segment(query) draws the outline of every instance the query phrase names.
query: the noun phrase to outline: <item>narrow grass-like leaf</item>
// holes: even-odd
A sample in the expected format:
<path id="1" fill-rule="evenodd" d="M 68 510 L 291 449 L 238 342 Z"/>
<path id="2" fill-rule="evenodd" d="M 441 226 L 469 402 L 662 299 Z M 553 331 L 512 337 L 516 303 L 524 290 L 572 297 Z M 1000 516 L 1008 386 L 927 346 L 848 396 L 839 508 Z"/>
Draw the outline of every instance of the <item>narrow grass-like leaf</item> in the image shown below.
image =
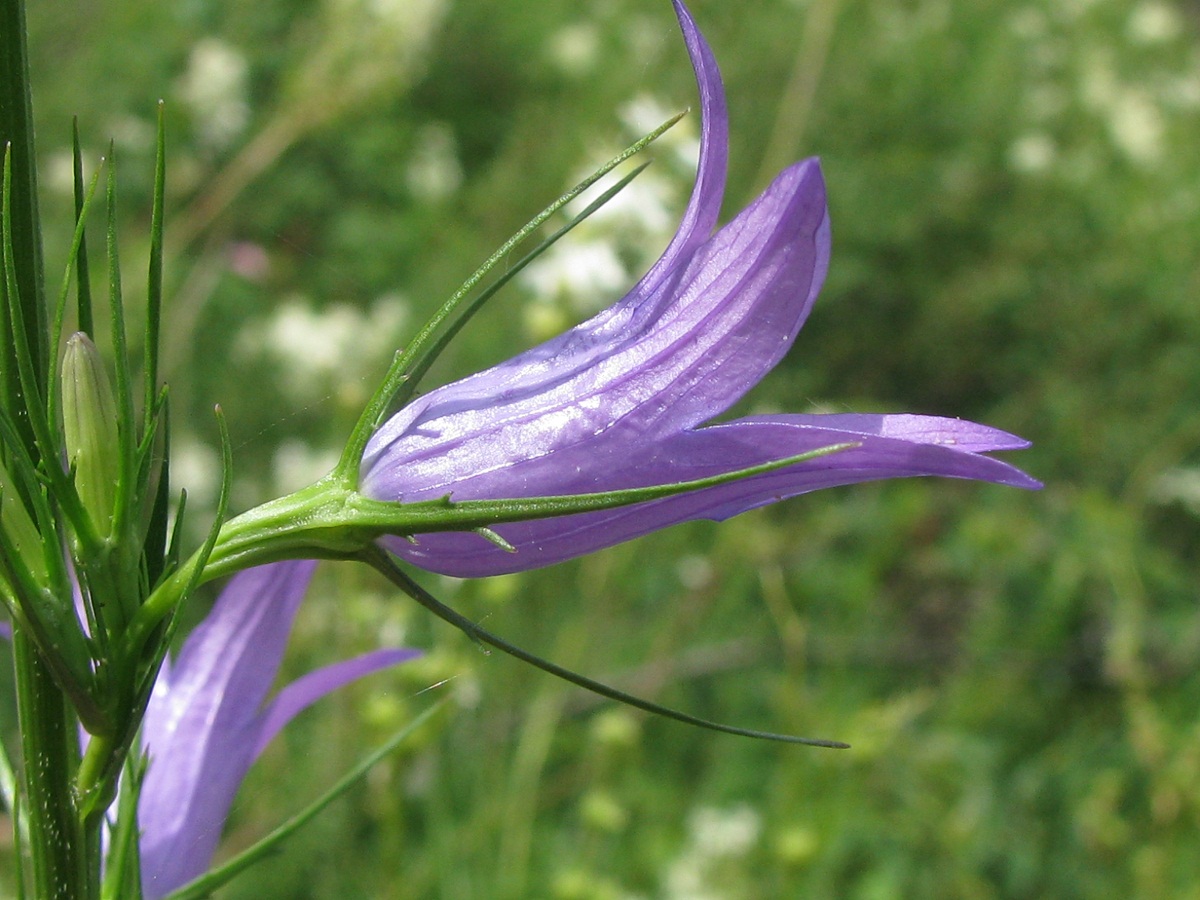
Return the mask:
<path id="1" fill-rule="evenodd" d="M 23 309 L 31 302 L 37 302 L 37 298 L 24 298 L 18 280 L 18 269 L 14 245 L 12 155 L 10 147 L 4 155 L 1 220 L 0 228 L 6 236 L 3 242 L 3 267 L 5 275 L 5 294 L 10 335 L 12 339 L 11 350 L 16 366 L 16 382 L 21 394 L 21 404 L 12 408 L 17 409 L 23 404 L 25 416 L 14 416 L 20 430 L 20 422 L 27 422 L 33 438 L 33 444 L 43 459 L 57 459 L 57 451 L 46 414 L 46 406 L 43 399 L 45 383 L 41 380 L 45 372 L 39 372 L 39 354 L 35 357 L 36 346 L 30 342 L 26 329 L 14 324 L 21 321 Z M 45 334 L 39 336 L 38 347 L 45 340 Z M 8 372 L 7 377 L 11 379 L 14 373 Z"/>
<path id="2" fill-rule="evenodd" d="M 135 494 L 134 475 L 134 409 L 127 347 L 117 228 L 115 147 L 110 142 L 106 196 L 107 210 L 107 240 L 106 244 L 109 279 L 109 321 L 114 360 L 120 467 L 113 513 L 112 534 L 124 536 Z M 130 602 L 136 602 L 136 598 L 129 598 Z"/>
<path id="3" fill-rule="evenodd" d="M 4 346 L 4 342 L 20 331 L 31 355 L 30 363 L 39 376 L 44 370 L 48 353 L 40 220 L 38 206 L 36 155 L 24 6 L 20 0 L 6 0 L 0 4 L 0 143 L 0 148 L 11 166 L 11 181 L 4 187 L 4 197 L 10 208 L 10 219 L 5 228 L 8 259 L 0 266 L 19 288 L 19 296 L 10 297 L 9 302 L 13 315 L 0 331 L 0 397 L 15 410 L 19 392 L 16 370 L 8 368 L 15 345 Z M 21 434 L 31 448 L 33 435 L 22 426 Z M 45 385 L 40 385 L 35 397 L 44 393 Z M 0 294 L 9 291 L 6 278 Z"/>
<path id="4" fill-rule="evenodd" d="M 223 411 L 219 405 L 214 408 L 220 435 L 222 458 L 222 478 L 214 519 L 204 543 L 188 562 L 185 571 L 177 571 L 154 591 L 136 613 L 127 630 L 127 650 L 135 657 L 140 656 L 142 648 L 150 635 L 166 617 L 173 616 L 180 602 L 190 595 L 201 582 L 209 578 L 208 564 L 222 530 L 232 487 L 232 444 Z M 182 578 L 182 583 L 175 583 Z"/>
<path id="5" fill-rule="evenodd" d="M 151 413 L 157 392 L 158 362 L 163 288 L 163 244 L 164 222 L 165 168 L 166 163 L 164 105 L 160 99 L 157 114 L 156 157 L 150 241 L 150 254 L 148 276 L 144 370 L 145 403 L 143 408 L 144 429 L 147 434 L 152 432 L 154 419 Z"/>
<path id="6" fill-rule="evenodd" d="M 139 833 L 137 815 L 137 803 L 148 760 L 144 755 L 128 759 L 120 788 L 116 826 L 110 840 L 101 894 L 102 900 L 129 900 L 140 896 L 140 860 L 138 843 Z"/>
<path id="7" fill-rule="evenodd" d="M 86 306 L 87 328 L 80 326 L 79 330 L 93 337 L 94 325 L 91 320 L 92 311 L 90 289 L 86 263 L 79 265 L 80 254 L 85 253 L 86 233 L 86 223 L 99 185 L 100 173 L 99 169 L 94 175 L 85 193 L 80 193 L 81 184 L 76 183 L 76 222 L 74 235 L 55 310 L 55 314 L 50 336 L 51 346 L 48 362 L 47 384 L 58 385 L 57 369 L 65 319 L 67 300 L 73 276 L 77 284 L 77 294 L 86 293 L 86 302 L 81 296 L 78 301 L 79 315 L 83 317 Z M 48 393 L 47 404 L 49 420 L 53 427 L 57 427 L 58 419 L 59 390 L 52 389 Z M 80 165 L 77 160 L 77 178 L 81 178 Z"/>
<path id="8" fill-rule="evenodd" d="M 170 498 L 170 465 L 169 405 L 167 392 L 164 387 L 153 420 L 156 432 L 147 453 L 145 465 L 154 466 L 157 462 L 157 470 L 151 473 L 154 480 L 154 495 L 148 513 L 143 549 L 147 592 L 157 586 L 165 571 L 166 561 Z"/>
<path id="9" fill-rule="evenodd" d="M 401 569 L 385 550 L 375 547 L 363 554 L 363 559 L 391 582 L 435 615 L 457 628 L 477 643 L 486 644 L 550 674 L 597 694 L 656 715 L 712 731 L 763 740 L 835 749 L 847 749 L 850 745 L 835 740 L 807 738 L 733 726 L 708 720 L 645 700 L 594 680 L 530 653 L 485 629 L 439 601 Z"/>
<path id="10" fill-rule="evenodd" d="M 91 185 L 85 196 L 81 143 L 78 125 L 78 117 L 72 119 L 73 183 L 76 223 L 76 247 L 73 251 L 73 260 L 76 273 L 77 295 L 77 329 L 95 339 L 86 239 L 83 235 L 83 225 L 86 219 L 86 212 L 97 182 L 99 173 L 94 177 Z M 55 329 L 54 338 L 59 337 L 59 329 Z"/>
<path id="11" fill-rule="evenodd" d="M 183 525 L 185 518 L 187 499 L 187 490 L 181 488 L 176 506 L 174 522 L 168 542 L 164 560 L 164 575 L 169 575 L 177 568 L 182 557 Z M 152 590 L 158 587 L 158 582 L 150 586 Z"/>

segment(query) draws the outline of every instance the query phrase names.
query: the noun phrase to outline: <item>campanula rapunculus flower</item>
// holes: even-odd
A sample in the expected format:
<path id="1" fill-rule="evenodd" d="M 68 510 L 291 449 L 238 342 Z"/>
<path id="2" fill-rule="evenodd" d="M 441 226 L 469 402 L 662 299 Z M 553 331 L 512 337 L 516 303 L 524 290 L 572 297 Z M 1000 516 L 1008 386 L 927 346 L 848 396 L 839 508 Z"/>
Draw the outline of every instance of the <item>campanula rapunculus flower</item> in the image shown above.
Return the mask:
<path id="1" fill-rule="evenodd" d="M 676 0 L 676 10 L 699 85 L 702 132 L 697 179 L 680 227 L 661 258 L 625 297 L 587 322 L 501 364 L 417 398 L 386 422 L 366 447 L 361 472 L 363 493 L 380 500 L 410 502 L 448 496 L 457 501 L 601 492 L 699 479 L 850 442 L 856 447 L 735 482 L 617 509 L 499 526 L 495 530 L 516 549 L 514 553 L 474 533 L 450 532 L 384 540 L 389 550 L 423 568 L 466 578 L 530 569 L 588 553 L 685 520 L 725 517 L 816 489 L 883 478 L 938 475 L 1033 488 L 1039 483 L 1012 466 L 981 454 L 1025 447 L 1028 442 L 996 429 L 956 419 L 912 415 L 806 414 L 754 416 L 706 426 L 762 379 L 788 352 L 820 289 L 830 257 L 830 226 L 819 162 L 809 159 L 784 170 L 764 192 L 729 223 L 714 233 L 724 188 L 728 145 L 728 120 L 721 79 L 712 53 L 685 7 Z"/>
<path id="2" fill-rule="evenodd" d="M 310 672 L 266 700 L 278 672 L 291 627 L 316 563 L 298 561 L 261 566 L 236 575 L 221 594 L 209 615 L 189 636 L 175 662 L 165 662 L 144 716 L 143 748 L 150 758 L 138 805 L 143 886 L 147 900 L 161 897 L 207 871 L 236 793 L 249 768 L 283 726 L 313 702 L 357 678 L 417 656 L 417 650 L 382 649 Z"/>

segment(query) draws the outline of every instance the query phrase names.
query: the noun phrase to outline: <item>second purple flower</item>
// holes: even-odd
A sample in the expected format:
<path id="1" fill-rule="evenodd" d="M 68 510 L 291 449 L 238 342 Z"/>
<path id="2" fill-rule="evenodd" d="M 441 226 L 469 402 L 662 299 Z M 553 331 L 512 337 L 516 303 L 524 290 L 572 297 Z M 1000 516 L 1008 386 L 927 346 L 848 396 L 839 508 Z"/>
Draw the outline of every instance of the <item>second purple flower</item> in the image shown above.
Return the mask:
<path id="1" fill-rule="evenodd" d="M 702 122 L 701 148 L 696 184 L 678 231 L 659 261 L 623 299 L 585 323 L 499 365 L 428 393 L 397 413 L 372 437 L 362 461 L 362 491 L 375 499 L 408 503 L 449 495 L 457 501 L 588 493 L 681 482 L 729 472 L 848 442 L 857 447 L 740 481 L 613 510 L 496 527 L 515 554 L 473 533 L 437 533 L 387 541 L 388 549 L 422 568 L 466 578 L 536 568 L 594 551 L 688 519 L 721 519 L 811 490 L 876 479 L 928 475 L 974 479 L 1027 488 L 1040 483 L 985 453 L 1028 447 L 1028 442 L 1002 431 L 963 420 L 911 415 L 760 415 L 705 426 L 735 403 L 782 359 L 805 321 L 824 279 L 831 249 L 823 176 L 815 159 L 785 169 L 759 198 L 714 234 L 725 183 L 729 118 L 714 56 L 682 2 L 675 7 L 698 81 Z"/>

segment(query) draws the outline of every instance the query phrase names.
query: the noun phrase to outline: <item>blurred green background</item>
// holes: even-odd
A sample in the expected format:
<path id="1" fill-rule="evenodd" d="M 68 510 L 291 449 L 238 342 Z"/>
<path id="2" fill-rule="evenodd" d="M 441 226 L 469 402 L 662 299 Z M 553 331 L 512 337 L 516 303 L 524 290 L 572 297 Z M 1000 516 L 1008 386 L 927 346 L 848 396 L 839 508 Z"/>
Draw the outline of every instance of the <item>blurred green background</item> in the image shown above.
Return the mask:
<path id="1" fill-rule="evenodd" d="M 866 485 L 804 497 L 724 524 L 692 524 L 543 572 L 470 583 L 425 579 L 438 596 L 524 647 L 653 699 L 721 722 L 851 741 L 845 753 L 757 743 L 643 717 L 475 646 L 359 570 L 326 566 L 300 616 L 286 666 L 290 675 L 384 643 L 423 646 L 428 657 L 328 699 L 289 728 L 254 769 L 240 796 L 224 847 L 246 847 L 441 694 L 453 699 L 436 721 L 270 860 L 220 894 L 226 898 L 664 898 L 1200 898 L 1199 566 L 1200 562 L 1200 169 L 1200 12 L 1194 2 L 1091 0 L 693 0 L 692 9 L 721 61 L 733 116 L 728 218 L 794 158 L 820 154 L 828 181 L 835 250 L 824 294 L 789 358 L 742 404 L 744 410 L 908 411 L 975 418 L 1034 441 L 1011 459 L 1048 484 L 1039 494 L 953 481 Z M 115 142 L 130 303 L 146 251 L 155 100 L 166 99 L 170 149 L 168 361 L 181 486 L 210 509 L 218 466 L 211 404 L 222 403 L 234 434 L 238 510 L 322 473 L 394 350 L 494 247 L 586 171 L 695 98 L 692 77 L 668 0 L 197 0 L 71 4 L 29 4 L 50 284 L 57 284 L 69 231 L 69 117 L 77 115 L 92 164 Z M 431 384 L 501 359 L 615 300 L 667 243 L 691 185 L 694 114 L 648 154 L 655 162 L 614 210 L 586 226 L 488 309 L 438 367 Z"/>

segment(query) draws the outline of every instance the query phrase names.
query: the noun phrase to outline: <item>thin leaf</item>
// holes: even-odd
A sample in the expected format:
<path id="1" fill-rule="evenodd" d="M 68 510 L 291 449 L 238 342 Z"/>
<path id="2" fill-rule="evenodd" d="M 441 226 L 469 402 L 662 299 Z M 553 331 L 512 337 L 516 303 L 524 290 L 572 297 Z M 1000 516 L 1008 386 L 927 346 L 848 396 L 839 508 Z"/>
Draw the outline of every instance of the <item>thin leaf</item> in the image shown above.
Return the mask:
<path id="1" fill-rule="evenodd" d="M 15 416 L 19 430 L 22 423 L 27 423 L 33 437 L 33 445 L 43 459 L 56 459 L 56 454 L 43 400 L 45 385 L 42 381 L 45 372 L 40 371 L 39 358 L 44 358 L 45 350 L 40 348 L 45 339 L 44 333 L 39 335 L 36 342 L 31 342 L 25 328 L 14 326 L 21 319 L 25 307 L 40 298 L 25 298 L 18 280 L 18 264 L 16 256 L 14 226 L 12 153 L 10 147 L 4 157 L 1 219 L 3 231 L 7 237 L 3 243 L 3 263 L 8 322 L 14 325 L 9 329 L 12 340 L 11 350 L 16 362 L 16 385 L 21 395 L 20 403 L 11 408 L 25 411 L 25 416 Z M 11 379 L 13 372 L 6 375 Z"/>
<path id="2" fill-rule="evenodd" d="M 72 140 L 77 249 L 73 250 L 73 260 L 76 273 L 77 295 L 77 328 L 91 338 L 95 338 L 86 240 L 83 235 L 83 225 L 86 220 L 86 213 L 97 183 L 99 172 L 94 177 L 85 197 L 81 144 L 77 116 L 72 119 Z M 58 328 L 53 336 L 58 337 Z"/>
<path id="3" fill-rule="evenodd" d="M 115 829 L 110 842 L 101 897 L 105 900 L 135 900 L 140 897 L 140 862 L 138 841 L 139 833 L 137 814 L 137 804 L 147 765 L 147 758 L 142 756 L 128 758 L 125 768 L 125 775 L 120 786 L 120 796 Z"/>
<path id="4" fill-rule="evenodd" d="M 170 498 L 170 451 L 168 395 L 164 387 L 154 420 L 155 424 L 161 421 L 161 436 L 154 442 L 155 458 L 157 462 L 157 470 L 154 474 L 156 481 L 154 488 L 154 498 L 149 509 L 143 548 L 147 592 L 157 586 L 167 568 L 168 533 Z"/>
<path id="5" fill-rule="evenodd" d="M 148 279 L 144 367 L 145 399 L 143 411 L 147 435 L 153 430 L 153 418 L 151 414 L 157 390 L 159 344 L 163 287 L 163 245 L 164 223 L 165 167 L 165 128 L 164 103 L 159 100 L 157 120 L 156 158 L 151 226 L 150 253 Z"/>
<path id="6" fill-rule="evenodd" d="M 106 196 L 107 208 L 107 239 L 106 243 L 109 278 L 109 315 L 110 333 L 115 364 L 115 388 L 117 411 L 120 468 L 113 514 L 112 535 L 123 535 L 134 500 L 134 414 L 131 381 L 128 360 L 117 229 L 115 148 L 110 142 Z M 128 601 L 135 604 L 137 597 L 130 597 Z"/>
<path id="7" fill-rule="evenodd" d="M 127 630 L 127 645 L 130 652 L 137 655 L 151 634 L 167 616 L 172 616 L 180 604 L 201 582 L 209 577 L 207 566 L 221 532 L 227 510 L 232 484 L 232 446 L 226 420 L 220 406 L 216 406 L 214 410 L 217 419 L 221 442 L 222 460 L 222 479 L 213 523 L 203 545 L 189 560 L 185 570 L 177 572 L 161 584 L 146 600 L 137 611 Z M 149 683 L 142 686 L 141 691 L 148 692 L 157 671 L 156 667 L 148 673 Z"/>
<path id="8" fill-rule="evenodd" d="M 847 749 L 850 745 L 836 740 L 807 738 L 733 726 L 708 720 L 645 700 L 584 676 L 530 653 L 485 629 L 439 601 L 404 572 L 382 548 L 372 547 L 361 558 L 424 607 L 480 644 L 486 644 L 548 673 L 592 692 L 653 714 L 711 731 L 770 741 L 834 749 Z"/>
<path id="9" fill-rule="evenodd" d="M 100 169 L 94 174 L 85 194 L 81 192 L 81 162 L 78 157 L 79 149 L 76 142 L 76 224 L 72 243 L 55 310 L 54 322 L 50 333 L 51 347 L 48 362 L 47 383 L 53 385 L 57 384 L 57 369 L 62 335 L 64 328 L 66 304 L 73 275 L 77 284 L 77 298 L 78 314 L 81 318 L 86 317 L 87 328 L 80 324 L 79 329 L 91 337 L 94 330 L 90 289 L 88 270 L 86 262 L 86 223 L 97 192 L 100 176 Z M 48 420 L 56 427 L 59 420 L 57 410 L 60 390 L 50 390 L 48 398 Z"/>

